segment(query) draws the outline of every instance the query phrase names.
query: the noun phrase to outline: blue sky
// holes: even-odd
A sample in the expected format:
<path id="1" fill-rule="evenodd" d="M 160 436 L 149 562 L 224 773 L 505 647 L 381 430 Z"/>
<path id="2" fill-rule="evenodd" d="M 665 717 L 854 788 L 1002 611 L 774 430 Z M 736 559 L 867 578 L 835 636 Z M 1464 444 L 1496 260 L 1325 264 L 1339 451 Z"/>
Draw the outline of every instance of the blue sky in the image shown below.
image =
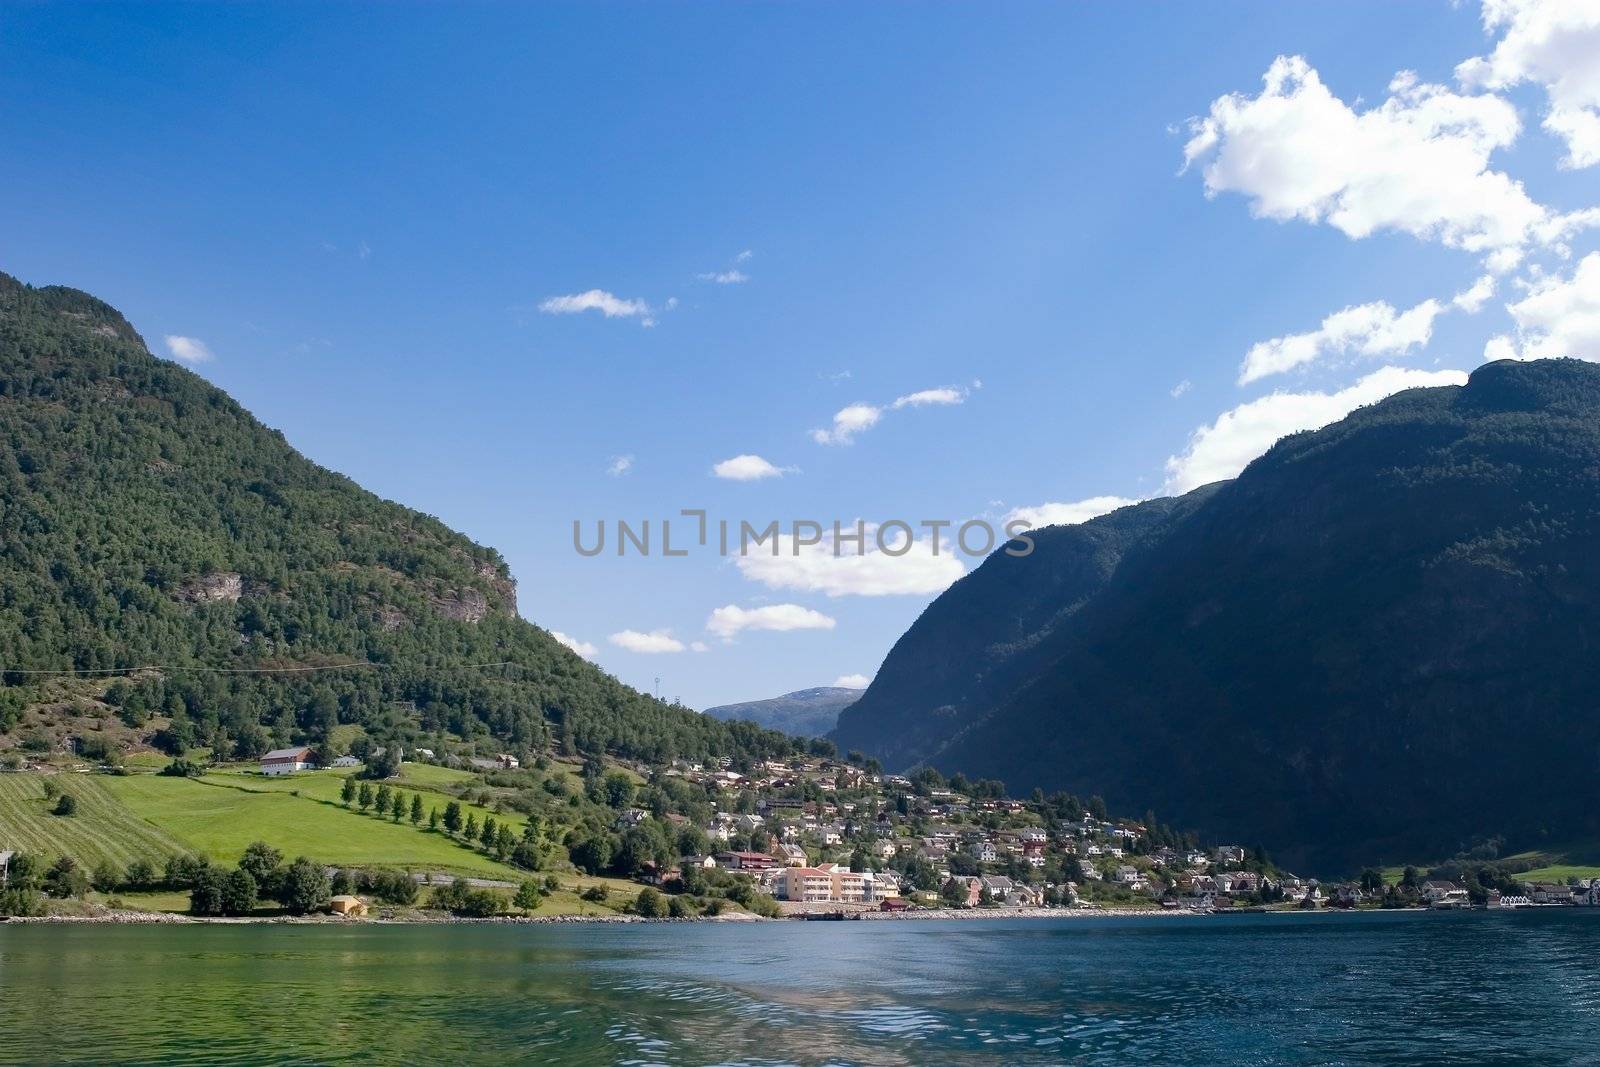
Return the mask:
<path id="1" fill-rule="evenodd" d="M 313 6 L 3 5 L 0 20 L 0 268 L 33 283 L 83 287 L 123 309 L 159 355 L 183 358 L 316 460 L 502 550 L 520 584 L 521 609 L 628 682 L 702 707 L 870 674 L 935 592 L 975 561 L 923 553 L 846 568 L 808 554 L 755 568 L 716 558 L 581 558 L 571 549 L 572 520 L 658 519 L 695 506 L 734 520 L 1002 519 L 1018 510 L 1099 501 L 1030 515 L 1068 518 L 1231 474 L 1279 433 L 1319 424 L 1401 386 L 1455 380 L 1490 355 L 1600 354 L 1600 182 L 1600 20 L 1591 4 L 1502 0 L 1488 12 L 1444 0 L 1396 5 L 731 5 Z M 841 444 L 813 438 L 849 405 L 867 405 L 879 420 Z M 754 455 L 782 473 L 746 481 L 714 476 L 715 464 Z"/>

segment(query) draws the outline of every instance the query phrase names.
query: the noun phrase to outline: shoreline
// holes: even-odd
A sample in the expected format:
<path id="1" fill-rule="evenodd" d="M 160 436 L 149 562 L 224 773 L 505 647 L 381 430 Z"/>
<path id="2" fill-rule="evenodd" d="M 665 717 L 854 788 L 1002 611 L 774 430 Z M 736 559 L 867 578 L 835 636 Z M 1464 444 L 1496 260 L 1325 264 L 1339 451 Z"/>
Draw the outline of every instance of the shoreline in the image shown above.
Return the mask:
<path id="1" fill-rule="evenodd" d="M 810 921 L 929 922 L 1072 920 L 1146 918 L 1200 918 L 1232 914 L 1344 915 L 1365 913 L 1326 909 L 1310 912 L 1294 911 L 1234 910 L 1209 912 L 1184 909 L 1107 908 L 1103 909 L 1027 908 L 998 910 L 968 909 L 924 909 L 915 911 L 846 913 L 844 919 L 807 919 L 800 913 L 770 918 L 739 912 L 710 916 L 655 918 L 624 914 L 602 915 L 501 916 L 481 918 L 426 915 L 411 917 L 350 919 L 327 915 L 291 916 L 192 916 L 180 913 L 115 911 L 92 915 L 13 916 L 0 921 L 0 925 L 203 925 L 385 926 L 446 925 L 692 924 L 709 923 L 760 924 Z M 1422 912 L 1415 909 L 1383 909 L 1389 912 Z"/>

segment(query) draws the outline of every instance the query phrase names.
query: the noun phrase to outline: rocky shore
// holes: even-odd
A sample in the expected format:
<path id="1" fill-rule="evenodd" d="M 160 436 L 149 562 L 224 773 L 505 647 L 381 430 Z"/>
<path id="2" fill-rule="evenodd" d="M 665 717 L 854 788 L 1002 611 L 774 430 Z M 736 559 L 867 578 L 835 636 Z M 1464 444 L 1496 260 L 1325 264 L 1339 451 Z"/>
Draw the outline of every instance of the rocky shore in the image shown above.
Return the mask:
<path id="1" fill-rule="evenodd" d="M 198 917 L 175 913 L 104 909 L 91 914 L 12 917 L 3 921 L 18 924 L 86 924 L 135 925 L 170 924 L 255 925 L 265 924 L 312 925 L 511 924 L 516 925 L 612 924 L 755 923 L 805 919 L 802 913 L 791 913 L 779 919 L 769 919 L 742 912 L 727 912 L 720 915 L 679 918 L 648 918 L 629 914 L 561 915 L 506 915 L 484 918 L 471 918 L 421 911 L 404 912 L 387 918 L 371 917 L 349 918 L 327 915 L 292 916 Z M 1186 909 L 1166 910 L 1131 908 L 1010 908 L 1006 909 L 922 909 L 891 912 L 864 910 L 845 912 L 845 921 L 966 921 L 1038 919 L 1146 918 L 1150 917 L 1193 916 L 1204 914 Z M 832 915 L 838 912 L 820 911 L 813 916 Z"/>

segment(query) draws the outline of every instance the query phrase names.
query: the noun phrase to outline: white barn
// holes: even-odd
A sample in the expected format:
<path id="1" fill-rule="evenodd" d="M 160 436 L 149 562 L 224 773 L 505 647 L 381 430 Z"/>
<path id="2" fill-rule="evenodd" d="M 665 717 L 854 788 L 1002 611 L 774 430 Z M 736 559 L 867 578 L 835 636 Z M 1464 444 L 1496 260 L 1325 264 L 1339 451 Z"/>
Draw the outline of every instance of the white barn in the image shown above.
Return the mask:
<path id="1" fill-rule="evenodd" d="M 262 756 L 260 767 L 262 775 L 283 775 L 314 768 L 315 764 L 312 757 L 312 750 L 308 747 L 303 746 L 271 751 Z"/>

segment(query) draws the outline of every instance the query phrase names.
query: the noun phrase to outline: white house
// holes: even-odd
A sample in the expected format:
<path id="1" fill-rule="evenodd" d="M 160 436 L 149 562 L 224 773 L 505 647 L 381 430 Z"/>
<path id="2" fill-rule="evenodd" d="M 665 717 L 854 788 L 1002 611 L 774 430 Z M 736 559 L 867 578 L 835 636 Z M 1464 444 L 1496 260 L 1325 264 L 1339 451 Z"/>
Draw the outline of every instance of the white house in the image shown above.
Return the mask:
<path id="1" fill-rule="evenodd" d="M 261 758 L 260 767 L 261 773 L 265 775 L 283 775 L 314 768 L 315 765 L 310 747 L 297 747 L 270 751 Z"/>
<path id="2" fill-rule="evenodd" d="M 1422 896 L 1430 908 L 1463 908 L 1469 906 L 1470 901 L 1466 890 L 1451 881 L 1425 881 L 1422 887 Z"/>

